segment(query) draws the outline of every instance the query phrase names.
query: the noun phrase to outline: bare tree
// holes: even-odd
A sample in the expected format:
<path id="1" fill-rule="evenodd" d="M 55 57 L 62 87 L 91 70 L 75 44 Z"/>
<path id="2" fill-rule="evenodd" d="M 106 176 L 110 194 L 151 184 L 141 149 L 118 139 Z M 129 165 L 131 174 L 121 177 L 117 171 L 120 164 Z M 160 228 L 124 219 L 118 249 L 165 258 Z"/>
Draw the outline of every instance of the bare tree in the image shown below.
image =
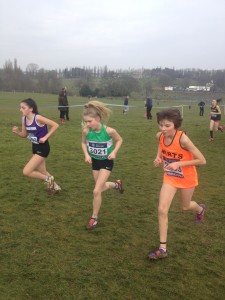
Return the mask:
<path id="1" fill-rule="evenodd" d="M 29 63 L 26 68 L 26 72 L 30 74 L 31 76 L 35 76 L 39 68 L 39 66 L 37 64 L 33 63 Z"/>

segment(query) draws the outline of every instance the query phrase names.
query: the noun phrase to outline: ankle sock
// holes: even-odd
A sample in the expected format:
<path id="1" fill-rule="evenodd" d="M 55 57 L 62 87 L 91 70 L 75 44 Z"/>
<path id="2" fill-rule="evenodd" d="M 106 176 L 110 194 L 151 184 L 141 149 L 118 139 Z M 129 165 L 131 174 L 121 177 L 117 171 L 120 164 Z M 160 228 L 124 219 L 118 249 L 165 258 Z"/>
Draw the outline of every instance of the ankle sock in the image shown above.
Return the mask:
<path id="1" fill-rule="evenodd" d="M 165 253 L 166 251 L 167 253 L 167 249 L 165 248 L 158 248 L 161 250 Z"/>

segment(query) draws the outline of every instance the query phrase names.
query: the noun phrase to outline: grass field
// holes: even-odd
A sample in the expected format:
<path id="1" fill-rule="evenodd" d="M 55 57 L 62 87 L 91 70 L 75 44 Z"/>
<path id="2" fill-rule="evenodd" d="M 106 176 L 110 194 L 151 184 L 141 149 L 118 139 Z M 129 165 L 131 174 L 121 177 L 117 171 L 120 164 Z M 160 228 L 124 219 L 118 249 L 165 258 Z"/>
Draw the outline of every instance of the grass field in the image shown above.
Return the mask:
<path id="1" fill-rule="evenodd" d="M 125 192 L 122 196 L 115 191 L 105 191 L 99 218 L 99 226 L 93 231 L 89 232 L 85 228 L 92 211 L 92 190 L 94 186 L 90 166 L 85 164 L 81 147 L 81 117 L 82 107 L 70 108 L 70 121 L 60 127 L 50 140 L 51 153 L 47 161 L 47 167 L 62 187 L 62 192 L 54 196 L 47 196 L 43 182 L 23 177 L 22 169 L 31 156 L 31 146 L 28 140 L 17 137 L 10 132 L 13 125 L 21 126 L 20 101 L 31 96 L 37 101 L 40 113 L 58 122 L 59 116 L 57 108 L 47 107 L 56 105 L 57 97 L 52 95 L 0 93 L 1 144 L 0 235 L 0 257 L 1 261 L 0 300 L 37 299 L 66 300 L 73 299 L 122 299 L 213 300 L 223 300 L 225 291 L 224 252 L 225 218 L 224 220 L 225 204 L 224 194 L 225 172 L 224 165 L 225 133 L 216 133 L 214 143 L 208 143 L 208 133 L 209 119 L 206 109 L 205 117 L 199 117 L 197 105 L 192 103 L 191 109 L 184 107 L 184 119 L 182 127 L 207 159 L 207 165 L 198 168 L 199 184 L 193 197 L 197 202 L 206 204 L 206 217 L 203 223 L 195 225 L 193 213 L 182 213 L 179 208 L 178 194 L 174 200 L 169 215 L 168 258 L 162 261 L 152 262 L 147 259 L 148 252 L 159 245 L 157 215 L 158 196 L 162 181 L 162 169 L 152 167 L 158 144 L 155 138 L 158 128 L 155 115 L 161 106 L 154 103 L 153 120 L 148 122 L 144 117 L 144 107 L 131 108 L 127 116 L 122 115 L 122 107 L 112 107 L 113 113 L 108 125 L 116 128 L 125 141 L 119 152 L 111 178 L 111 180 L 121 178 L 124 183 Z M 82 104 L 87 100 L 69 97 L 70 105 Z M 143 102 L 130 100 L 130 105 L 141 106 Z M 122 100 L 113 100 L 115 104 L 121 104 Z M 162 105 L 175 105 L 171 102 Z M 103 100 L 109 104 L 112 100 Z"/>

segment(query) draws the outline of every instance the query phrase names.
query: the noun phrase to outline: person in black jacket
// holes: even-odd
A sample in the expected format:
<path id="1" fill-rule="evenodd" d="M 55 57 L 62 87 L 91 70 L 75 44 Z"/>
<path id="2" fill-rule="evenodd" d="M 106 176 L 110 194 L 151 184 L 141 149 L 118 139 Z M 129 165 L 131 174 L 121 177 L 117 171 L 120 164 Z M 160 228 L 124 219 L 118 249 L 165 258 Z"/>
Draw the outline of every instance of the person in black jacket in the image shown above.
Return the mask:
<path id="1" fill-rule="evenodd" d="M 146 112 L 146 116 L 148 120 L 151 120 L 152 118 L 151 109 L 152 111 L 152 99 L 148 97 L 148 99 L 147 97 L 145 102 Z"/>
<path id="2" fill-rule="evenodd" d="M 65 104 L 66 102 L 67 108 L 65 115 L 67 121 L 69 121 L 69 106 L 67 94 L 67 87 L 65 87 L 64 90 Z"/>
<path id="3" fill-rule="evenodd" d="M 63 124 L 65 121 L 65 116 L 67 109 L 67 107 L 68 103 L 66 98 L 65 97 L 64 89 L 63 87 L 59 94 L 58 99 L 58 109 L 60 112 L 60 122 Z"/>
<path id="4" fill-rule="evenodd" d="M 124 105 L 123 114 L 127 114 L 129 110 L 129 96 L 126 96 L 124 100 Z"/>
<path id="5" fill-rule="evenodd" d="M 199 115 L 202 116 L 204 115 L 204 110 L 205 102 L 204 101 L 200 101 L 198 104 L 199 108 L 200 108 Z"/>

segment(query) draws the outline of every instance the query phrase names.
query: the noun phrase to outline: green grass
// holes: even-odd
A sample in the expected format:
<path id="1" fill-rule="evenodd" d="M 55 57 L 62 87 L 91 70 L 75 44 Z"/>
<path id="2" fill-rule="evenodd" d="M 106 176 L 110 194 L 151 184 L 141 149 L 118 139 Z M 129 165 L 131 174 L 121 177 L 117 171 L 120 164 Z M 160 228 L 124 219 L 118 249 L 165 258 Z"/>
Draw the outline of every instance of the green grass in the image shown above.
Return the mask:
<path id="1" fill-rule="evenodd" d="M 0 255 L 1 265 L 0 288 L 0 299 L 6 300 L 19 299 L 50 299 L 54 300 L 75 299 L 168 299 L 175 300 L 210 299 L 224 300 L 225 279 L 224 268 L 225 261 L 224 256 L 224 212 L 225 208 L 224 195 L 224 186 L 225 178 L 224 163 L 225 135 L 216 132 L 214 143 L 208 143 L 208 132 L 209 120 L 207 112 L 204 117 L 198 117 L 198 107 L 192 104 L 191 110 L 184 106 L 184 119 L 182 127 L 207 159 L 207 166 L 198 168 L 199 184 L 193 197 L 200 203 L 205 203 L 207 208 L 206 218 L 202 224 L 195 225 L 193 213 L 180 213 L 178 198 L 179 192 L 175 198 L 169 214 L 168 258 L 158 262 L 152 262 L 147 259 L 148 252 L 158 246 L 158 231 L 157 214 L 158 196 L 162 181 L 162 169 L 152 167 L 158 144 L 155 138 L 158 128 L 154 114 L 160 109 L 156 104 L 153 110 L 153 120 L 149 122 L 144 118 L 144 108 L 130 108 L 128 115 L 124 116 L 121 107 L 112 107 L 113 114 L 108 125 L 116 128 L 123 138 L 124 143 L 118 154 L 111 180 L 121 178 L 124 182 L 125 192 L 122 196 L 114 191 L 108 191 L 103 194 L 103 202 L 99 217 L 99 226 L 93 231 L 89 232 L 85 228 L 92 211 L 92 190 L 94 186 L 90 166 L 85 164 L 81 148 L 81 107 L 70 108 L 71 120 L 59 128 L 55 135 L 50 139 L 51 153 L 47 161 L 47 167 L 62 187 L 60 195 L 48 196 L 42 182 L 24 177 L 21 171 L 31 156 L 31 146 L 28 140 L 15 137 L 11 132 L 12 125 L 21 126 L 21 115 L 19 111 L 19 104 L 22 99 L 31 96 L 37 101 L 42 114 L 56 121 L 60 118 L 57 108 L 46 108 L 57 104 L 57 96 L 36 94 L 31 95 L 25 94 L 0 93 L 1 139 L 0 153 L 1 157 L 0 224 Z M 70 105 L 85 103 L 86 99 L 69 97 Z M 141 105 L 139 101 L 131 101 L 130 105 Z M 116 104 L 121 104 L 121 100 L 113 100 Z M 172 101 L 166 105 L 174 105 Z M 108 103 L 112 100 L 103 99 Z"/>

